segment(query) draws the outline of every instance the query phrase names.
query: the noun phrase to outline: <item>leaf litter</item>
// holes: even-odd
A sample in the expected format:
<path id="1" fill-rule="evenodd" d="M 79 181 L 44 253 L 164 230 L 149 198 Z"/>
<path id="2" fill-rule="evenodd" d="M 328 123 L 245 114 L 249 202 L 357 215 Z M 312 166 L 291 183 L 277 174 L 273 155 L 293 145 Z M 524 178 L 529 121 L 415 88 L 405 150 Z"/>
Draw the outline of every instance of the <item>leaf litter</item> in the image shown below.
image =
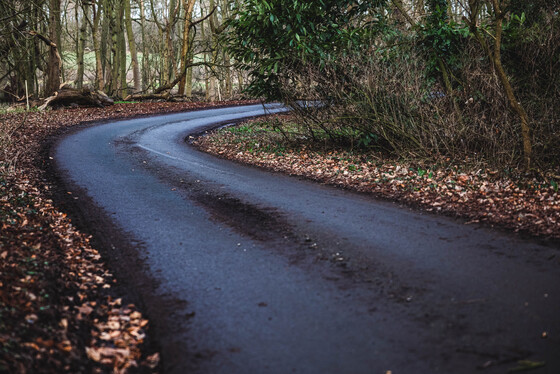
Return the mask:
<path id="1" fill-rule="evenodd" d="M 430 162 L 414 160 L 400 160 L 377 154 L 332 147 L 314 147 L 304 141 L 295 143 L 284 141 L 258 118 L 235 126 L 219 129 L 193 139 L 192 143 L 201 150 L 220 157 L 284 173 L 305 177 L 319 182 L 366 193 L 407 204 L 431 212 L 436 212 L 462 218 L 466 224 L 481 223 L 554 240 L 560 239 L 560 193 L 555 179 L 517 178 L 509 177 L 489 167 L 474 168 L 466 162 L 457 162 L 446 158 Z M 285 120 L 285 116 L 276 116 L 269 121 Z"/>
<path id="2" fill-rule="evenodd" d="M 0 114 L 0 372 L 21 373 L 49 373 L 53 372 L 96 373 L 158 372 L 160 359 L 158 351 L 145 347 L 150 324 L 134 304 L 125 301 L 127 295 L 117 295 L 114 287 L 116 280 L 104 263 L 102 256 L 90 243 L 92 238 L 80 232 L 72 223 L 70 218 L 53 203 L 51 192 L 54 188 L 46 177 L 46 166 L 50 161 L 43 153 L 44 144 L 51 137 L 75 125 L 109 119 L 122 119 L 153 114 L 177 112 L 217 106 L 246 104 L 246 102 L 176 103 L 159 102 L 135 104 L 117 104 L 108 108 L 86 108 L 62 109 L 54 111 Z"/>

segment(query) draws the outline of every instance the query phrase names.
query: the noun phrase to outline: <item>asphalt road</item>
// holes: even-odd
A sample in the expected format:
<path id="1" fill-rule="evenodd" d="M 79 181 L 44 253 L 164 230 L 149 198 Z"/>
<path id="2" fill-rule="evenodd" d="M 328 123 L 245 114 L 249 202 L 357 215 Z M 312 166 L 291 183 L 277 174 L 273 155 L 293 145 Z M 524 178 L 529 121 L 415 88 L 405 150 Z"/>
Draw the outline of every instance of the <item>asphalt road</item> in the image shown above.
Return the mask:
<path id="1" fill-rule="evenodd" d="M 198 151 L 184 141 L 190 135 L 220 123 L 262 114 L 263 106 L 253 105 L 129 120 L 90 127 L 63 138 L 51 151 L 58 170 L 82 218 L 107 248 L 121 278 L 139 295 L 152 322 L 152 333 L 161 350 L 166 373 L 387 373 L 494 373 L 505 373 L 521 360 L 544 361 L 545 366 L 534 373 L 560 373 L 560 248 L 447 218 L 415 211 L 358 194 L 221 160 Z"/>

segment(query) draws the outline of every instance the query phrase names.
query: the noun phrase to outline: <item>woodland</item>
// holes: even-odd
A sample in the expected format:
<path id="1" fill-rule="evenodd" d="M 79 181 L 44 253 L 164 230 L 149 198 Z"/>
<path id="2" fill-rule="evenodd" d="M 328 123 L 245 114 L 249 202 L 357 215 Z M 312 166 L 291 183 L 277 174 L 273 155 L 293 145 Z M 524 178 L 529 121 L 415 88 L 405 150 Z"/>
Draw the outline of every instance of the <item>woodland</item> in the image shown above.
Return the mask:
<path id="1" fill-rule="evenodd" d="M 281 101 L 292 108 L 288 116 L 268 117 L 221 130 L 193 141 L 199 148 L 216 155 L 393 200 L 418 208 L 464 218 L 466 224 L 482 223 L 543 238 L 560 239 L 560 30 L 560 0 L 54 0 L 0 0 L 0 372 L 151 372 L 159 366 L 159 351 L 150 341 L 150 322 L 121 290 L 89 236 L 80 231 L 57 203 L 73 196 L 57 189 L 48 150 L 49 142 L 71 126 L 127 118 L 259 101 Z"/>
<path id="2" fill-rule="evenodd" d="M 289 103 L 301 117 L 301 130 L 308 139 L 373 149 L 403 157 L 448 157 L 488 162 L 503 168 L 518 168 L 543 174 L 558 168 L 559 153 L 560 43 L 558 1 L 486 0 L 323 0 L 319 1 L 195 0 L 5 0 L 0 4 L 3 20 L 0 26 L 0 97 L 6 101 L 45 98 L 58 91 L 61 86 L 100 91 L 117 100 L 200 100 L 211 101 L 249 96 Z M 312 109 L 297 100 L 322 102 Z"/>
<path id="3" fill-rule="evenodd" d="M 32 97 L 47 96 L 57 91 L 62 83 L 71 83 L 77 90 L 86 86 L 105 92 L 113 98 L 124 98 L 130 94 L 148 93 L 157 95 L 174 89 L 177 95 L 191 97 L 193 84 L 200 93 L 202 82 L 207 99 L 232 95 L 232 67 L 223 50 L 217 46 L 217 38 L 224 29 L 223 23 L 229 16 L 232 8 L 227 2 L 184 0 L 156 1 L 113 0 L 69 1 L 54 0 L 44 1 L 16 1 L 2 1 L 1 10 L 6 17 L 1 27 L 2 42 L 0 55 L 3 61 L 2 82 L 4 99 L 12 100 L 22 98 L 27 93 Z M 216 83 L 218 79 L 223 82 L 223 95 Z"/>

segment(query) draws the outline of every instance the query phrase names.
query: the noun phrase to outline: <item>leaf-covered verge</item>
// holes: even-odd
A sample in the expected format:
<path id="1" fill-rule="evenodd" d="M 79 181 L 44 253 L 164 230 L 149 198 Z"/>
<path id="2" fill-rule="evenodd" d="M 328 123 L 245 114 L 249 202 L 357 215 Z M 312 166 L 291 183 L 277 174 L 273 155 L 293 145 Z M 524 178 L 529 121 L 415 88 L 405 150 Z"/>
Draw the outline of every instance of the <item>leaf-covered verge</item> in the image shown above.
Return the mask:
<path id="1" fill-rule="evenodd" d="M 104 109 L 94 108 L 64 109 L 56 111 L 0 114 L 0 372 L 20 373 L 87 372 L 157 372 L 159 354 L 146 348 L 145 342 L 149 327 L 148 321 L 126 296 L 117 294 L 115 290 L 116 279 L 107 268 L 101 255 L 90 243 L 90 238 L 74 227 L 69 217 L 55 206 L 50 192 L 53 188 L 46 179 L 42 149 L 46 139 L 80 123 L 152 114 L 185 111 L 209 106 L 238 104 L 238 102 L 223 103 L 166 103 L 120 104 Z"/>
<path id="2" fill-rule="evenodd" d="M 223 128 L 197 138 L 193 142 L 199 149 L 221 157 L 286 173 L 301 176 L 324 183 L 342 187 L 405 203 L 428 211 L 439 212 L 463 218 L 466 224 L 483 223 L 555 240 L 560 239 L 560 197 L 558 177 L 539 179 L 511 175 L 468 160 L 458 162 L 447 158 L 438 160 L 405 160 L 392 158 L 370 151 L 366 152 L 357 144 L 344 148 L 331 145 L 325 137 L 322 142 L 319 135 L 312 143 L 309 137 L 295 121 L 293 116 L 276 116 L 266 120 L 256 119 L 235 126 Z"/>

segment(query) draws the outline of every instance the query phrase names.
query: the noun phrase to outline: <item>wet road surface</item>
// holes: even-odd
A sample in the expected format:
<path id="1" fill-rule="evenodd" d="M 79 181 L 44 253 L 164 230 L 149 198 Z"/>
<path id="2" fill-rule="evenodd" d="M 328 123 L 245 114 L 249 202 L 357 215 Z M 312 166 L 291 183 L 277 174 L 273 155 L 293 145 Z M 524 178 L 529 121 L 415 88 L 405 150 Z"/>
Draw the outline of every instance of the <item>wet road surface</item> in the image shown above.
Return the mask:
<path id="1" fill-rule="evenodd" d="M 560 252 L 557 245 L 522 239 L 516 235 L 465 224 L 457 220 L 425 214 L 358 194 L 221 160 L 190 147 L 184 139 L 209 127 L 264 113 L 262 105 L 207 110 L 109 123 L 84 129 L 62 139 L 52 150 L 58 171 L 87 225 L 105 229 L 98 233 L 121 274 L 140 295 L 152 324 L 152 332 L 161 350 L 166 373 L 386 373 L 474 373 L 505 373 L 520 360 L 544 361 L 546 365 L 534 373 L 560 373 Z M 283 110 L 272 104 L 270 111 Z"/>

